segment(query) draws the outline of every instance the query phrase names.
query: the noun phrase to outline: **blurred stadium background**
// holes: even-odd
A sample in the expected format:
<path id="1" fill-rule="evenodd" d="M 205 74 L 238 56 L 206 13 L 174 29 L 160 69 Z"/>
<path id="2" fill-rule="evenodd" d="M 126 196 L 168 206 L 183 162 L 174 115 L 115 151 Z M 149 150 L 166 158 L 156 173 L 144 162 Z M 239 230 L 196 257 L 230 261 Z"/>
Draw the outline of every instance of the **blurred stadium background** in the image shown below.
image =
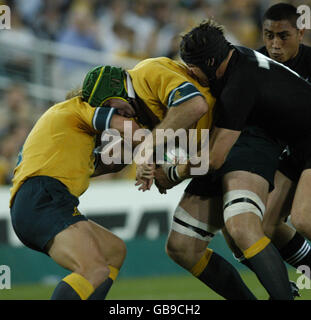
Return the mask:
<path id="1" fill-rule="evenodd" d="M 11 30 L 0 30 L 0 265 L 8 265 L 11 270 L 11 290 L 0 290 L 0 299 L 48 299 L 55 285 L 67 272 L 53 263 L 48 257 L 24 247 L 15 236 L 10 223 L 8 204 L 10 183 L 18 152 L 34 123 L 44 111 L 56 102 L 64 100 L 66 92 L 80 86 L 86 72 L 92 67 L 99 64 L 110 64 L 131 68 L 140 60 L 148 57 L 165 56 L 178 59 L 179 34 L 206 17 L 213 17 L 227 27 L 227 36 L 231 42 L 256 49 L 261 46 L 261 16 L 269 6 L 280 1 L 258 0 L 51 0 L 24 0 L 0 1 L 0 5 L 8 5 L 11 10 Z M 82 196 L 80 208 L 83 213 L 115 232 L 127 242 L 128 255 L 117 282 L 107 298 L 114 299 L 218 299 L 218 297 L 169 260 L 164 251 L 164 247 L 173 211 L 183 190 L 184 184 L 172 190 L 165 196 L 159 195 L 155 189 L 148 193 L 138 193 L 133 182 L 133 168 L 129 167 L 118 174 L 108 175 L 93 180 L 89 190 Z M 266 294 L 252 274 L 246 272 L 243 266 L 235 262 L 220 233 L 214 238 L 212 247 L 222 254 L 240 270 L 250 286 L 258 296 L 264 298 Z M 286 1 L 296 5 L 304 4 L 311 5 L 308 0 L 302 1 Z M 310 32 L 306 32 L 304 43 L 311 44 Z M 294 271 L 290 270 L 293 281 L 299 276 Z M 310 294 L 304 289 L 303 298 Z"/>

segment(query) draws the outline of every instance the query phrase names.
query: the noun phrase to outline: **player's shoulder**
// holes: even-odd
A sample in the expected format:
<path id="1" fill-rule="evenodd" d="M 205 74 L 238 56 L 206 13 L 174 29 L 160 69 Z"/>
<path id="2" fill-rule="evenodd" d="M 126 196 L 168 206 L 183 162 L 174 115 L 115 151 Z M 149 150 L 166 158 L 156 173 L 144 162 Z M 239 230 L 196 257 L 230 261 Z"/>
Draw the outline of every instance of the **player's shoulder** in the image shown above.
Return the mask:
<path id="1" fill-rule="evenodd" d="M 255 50 L 258 52 L 267 56 L 268 56 L 268 54 L 267 50 L 265 46 L 263 46 Z"/>
<path id="2" fill-rule="evenodd" d="M 49 111 L 59 115 L 65 114 L 68 116 L 75 116 L 92 113 L 92 110 L 95 111 L 95 108 L 91 107 L 87 102 L 83 101 L 82 97 L 81 96 L 77 96 L 77 97 L 70 98 L 56 104 L 49 108 Z"/>
<path id="3" fill-rule="evenodd" d="M 303 53 L 305 57 L 311 60 L 311 46 L 305 45 L 306 44 L 301 44 L 300 47 L 300 49 Z"/>
<path id="4" fill-rule="evenodd" d="M 246 80 L 245 76 L 246 72 L 248 75 L 254 68 L 254 52 L 253 50 L 246 47 L 239 46 L 235 46 L 228 66 L 228 70 L 227 75 L 231 78 L 235 78 L 237 77 L 242 81 Z"/>
<path id="5" fill-rule="evenodd" d="M 133 72 L 131 71 L 136 71 L 145 69 L 153 69 L 157 68 L 159 71 L 159 69 L 163 69 L 175 71 L 182 71 L 186 72 L 186 67 L 183 63 L 173 59 L 166 57 L 157 57 L 155 58 L 149 58 L 142 61 L 137 64 L 134 68 L 129 70 L 129 73 Z"/>

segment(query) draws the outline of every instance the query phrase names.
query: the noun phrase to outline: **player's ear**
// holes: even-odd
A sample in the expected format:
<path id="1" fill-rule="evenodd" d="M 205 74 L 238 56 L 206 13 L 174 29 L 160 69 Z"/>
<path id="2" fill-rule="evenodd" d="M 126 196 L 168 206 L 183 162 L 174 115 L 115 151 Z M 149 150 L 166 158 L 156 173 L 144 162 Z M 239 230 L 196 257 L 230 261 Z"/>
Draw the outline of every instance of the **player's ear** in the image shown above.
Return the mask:
<path id="1" fill-rule="evenodd" d="M 305 29 L 298 29 L 298 37 L 300 42 L 302 42 L 305 31 Z"/>

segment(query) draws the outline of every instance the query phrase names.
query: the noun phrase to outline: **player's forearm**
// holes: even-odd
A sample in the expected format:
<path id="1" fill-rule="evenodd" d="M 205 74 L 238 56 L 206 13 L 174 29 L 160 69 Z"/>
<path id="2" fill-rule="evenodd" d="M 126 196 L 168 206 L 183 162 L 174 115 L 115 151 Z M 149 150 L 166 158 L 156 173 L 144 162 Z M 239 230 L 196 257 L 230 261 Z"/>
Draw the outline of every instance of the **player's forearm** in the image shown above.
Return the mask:
<path id="1" fill-rule="evenodd" d="M 160 130 L 164 130 L 171 129 L 174 134 L 175 134 L 178 129 L 188 129 L 196 125 L 197 121 L 208 111 L 208 106 L 205 100 L 201 96 L 197 96 L 183 103 L 176 107 L 171 107 L 168 111 L 166 116 L 156 128 L 152 132 L 152 145 L 153 149 L 157 147 L 161 141 L 157 138 L 157 133 Z M 172 138 L 176 137 L 174 135 L 173 134 Z M 169 138 L 165 140 L 168 142 Z"/>

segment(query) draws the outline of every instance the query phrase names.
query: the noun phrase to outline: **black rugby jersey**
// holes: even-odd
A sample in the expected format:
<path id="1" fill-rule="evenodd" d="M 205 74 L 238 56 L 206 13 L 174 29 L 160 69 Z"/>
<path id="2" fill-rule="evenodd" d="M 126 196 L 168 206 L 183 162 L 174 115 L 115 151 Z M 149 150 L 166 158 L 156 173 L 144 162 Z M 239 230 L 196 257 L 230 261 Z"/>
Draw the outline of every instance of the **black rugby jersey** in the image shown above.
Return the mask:
<path id="1" fill-rule="evenodd" d="M 310 82 L 311 82 L 311 47 L 302 44 L 299 46 L 299 50 L 298 53 L 294 58 L 287 61 L 283 63 L 285 65 L 295 71 L 301 76 Z M 269 57 L 268 51 L 267 50 L 265 46 L 264 46 L 257 50 L 265 55 Z"/>
<path id="2" fill-rule="evenodd" d="M 311 133 L 311 85 L 296 73 L 287 67 L 271 59 L 256 51 L 243 47 L 236 46 L 222 80 L 224 86 L 222 91 L 216 102 L 216 108 L 218 115 L 215 124 L 217 127 L 240 131 L 248 125 L 253 125 L 258 126 L 266 130 L 266 132 L 286 143 L 291 143 L 298 139 L 302 138 Z"/>

